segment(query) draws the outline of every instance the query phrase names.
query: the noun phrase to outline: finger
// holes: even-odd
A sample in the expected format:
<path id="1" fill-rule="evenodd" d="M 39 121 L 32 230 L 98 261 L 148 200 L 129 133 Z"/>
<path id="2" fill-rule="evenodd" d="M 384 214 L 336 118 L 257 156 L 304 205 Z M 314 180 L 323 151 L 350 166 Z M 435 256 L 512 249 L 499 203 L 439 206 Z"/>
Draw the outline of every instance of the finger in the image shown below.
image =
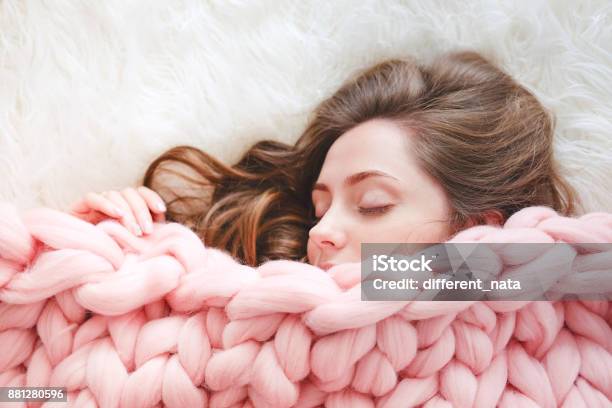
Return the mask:
<path id="1" fill-rule="evenodd" d="M 136 220 L 129 203 L 126 200 L 120 192 L 114 190 L 107 193 L 107 198 L 120 208 L 121 208 L 124 214 L 122 218 L 122 224 L 136 235 L 141 237 L 142 232 Z"/>
<path id="2" fill-rule="evenodd" d="M 106 219 L 108 219 L 108 215 L 104 213 L 97 211 L 94 210 L 87 215 L 88 221 L 89 222 L 95 225 L 102 221 Z"/>
<path id="3" fill-rule="evenodd" d="M 122 211 L 110 200 L 105 197 L 101 194 L 90 192 L 85 195 L 84 200 L 84 206 L 79 207 L 82 208 L 87 207 L 91 210 L 98 211 L 105 214 L 110 217 L 119 218 L 122 216 Z"/>
<path id="4" fill-rule="evenodd" d="M 76 212 L 70 213 L 74 216 L 82 220 L 95 225 L 104 219 L 109 217 L 107 215 L 95 210 L 90 210 L 90 211 L 83 213 L 78 213 Z"/>
<path id="5" fill-rule="evenodd" d="M 133 188 L 124 188 L 121 192 L 124 198 L 128 201 L 137 220 L 142 230 L 147 234 L 152 232 L 152 222 L 151 213 L 144 198 Z"/>
<path id="6" fill-rule="evenodd" d="M 166 218 L 165 213 L 158 213 L 160 214 L 153 213 L 153 220 L 155 223 L 162 222 L 162 223 L 166 221 Z"/>
<path id="7" fill-rule="evenodd" d="M 81 198 L 78 200 L 70 206 L 69 211 L 72 213 L 85 213 L 89 211 L 90 210 L 89 206 L 85 202 L 84 198 Z"/>
<path id="8" fill-rule="evenodd" d="M 145 186 L 138 186 L 137 191 L 145 200 L 150 210 L 155 213 L 163 213 L 167 210 L 164 202 L 161 198 L 156 192 Z"/>

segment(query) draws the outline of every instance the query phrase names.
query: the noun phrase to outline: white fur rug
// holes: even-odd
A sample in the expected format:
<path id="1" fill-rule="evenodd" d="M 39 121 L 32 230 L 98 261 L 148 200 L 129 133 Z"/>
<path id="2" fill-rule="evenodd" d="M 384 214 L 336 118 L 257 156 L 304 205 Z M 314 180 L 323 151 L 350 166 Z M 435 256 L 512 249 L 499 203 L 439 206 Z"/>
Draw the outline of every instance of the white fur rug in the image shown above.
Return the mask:
<path id="1" fill-rule="evenodd" d="M 42 205 L 63 209 L 86 192 L 121 188 L 138 182 L 148 163 L 168 147 L 178 144 L 194 144 L 232 163 L 252 142 L 266 137 L 291 143 L 299 136 L 313 107 L 323 98 L 333 92 L 352 71 L 385 58 L 409 54 L 426 59 L 439 52 L 457 47 L 474 48 L 497 59 L 502 66 L 536 93 L 557 115 L 556 151 L 564 173 L 582 196 L 588 211 L 612 211 L 612 3 L 608 1 L 548 1 L 535 0 L 415 1 L 347 0 L 319 1 L 181 0 L 94 1 L 66 0 L 35 1 L 7 0 L 0 2 L 0 196 L 25 208 Z"/>

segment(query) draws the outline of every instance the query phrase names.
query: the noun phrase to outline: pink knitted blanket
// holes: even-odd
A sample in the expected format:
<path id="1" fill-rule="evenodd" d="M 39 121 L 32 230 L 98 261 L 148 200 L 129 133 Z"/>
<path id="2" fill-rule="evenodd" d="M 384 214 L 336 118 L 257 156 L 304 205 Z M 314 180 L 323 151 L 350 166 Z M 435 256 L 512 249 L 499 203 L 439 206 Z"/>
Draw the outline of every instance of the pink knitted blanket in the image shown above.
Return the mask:
<path id="1" fill-rule="evenodd" d="M 69 406 L 106 407 L 414 407 L 612 407 L 612 306 L 610 300 L 568 301 L 360 301 L 360 264 L 343 264 L 326 272 L 310 265 L 292 261 L 270 261 L 257 268 L 241 265 L 222 251 L 205 247 L 195 234 L 180 224 L 156 224 L 153 233 L 141 239 L 113 220 L 92 225 L 55 209 L 41 208 L 20 212 L 9 203 L 0 204 L 0 387 L 34 386 L 66 387 Z M 565 218 L 544 207 L 531 207 L 514 214 L 502 228 L 478 225 L 457 235 L 454 242 L 612 242 L 612 213 L 591 213 L 578 218 Z M 47 402 L 43 406 L 67 406 L 63 403 Z M 575 260 L 588 273 L 589 264 Z M 611 252 L 601 254 L 611 264 Z M 11 408 L 27 405 L 11 402 Z"/>

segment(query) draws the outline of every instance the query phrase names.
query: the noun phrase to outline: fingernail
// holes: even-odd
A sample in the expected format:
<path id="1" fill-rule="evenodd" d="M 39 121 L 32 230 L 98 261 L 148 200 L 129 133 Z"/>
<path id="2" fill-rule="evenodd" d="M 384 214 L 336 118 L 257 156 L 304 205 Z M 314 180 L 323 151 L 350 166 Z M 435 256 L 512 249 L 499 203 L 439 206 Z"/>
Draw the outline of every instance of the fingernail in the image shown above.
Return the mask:
<path id="1" fill-rule="evenodd" d="M 157 208 L 161 211 L 166 211 L 166 206 L 162 203 L 158 203 Z"/>
<path id="2" fill-rule="evenodd" d="M 116 207 L 115 206 L 114 211 L 117 216 L 123 216 L 124 214 L 122 210 L 120 208 Z"/>
<path id="3" fill-rule="evenodd" d="M 142 231 L 138 225 L 134 225 L 134 233 L 138 236 L 142 236 Z"/>
<path id="4" fill-rule="evenodd" d="M 144 227 L 145 233 L 149 234 L 150 233 L 152 232 L 152 225 L 151 221 L 147 220 L 146 219 Z"/>

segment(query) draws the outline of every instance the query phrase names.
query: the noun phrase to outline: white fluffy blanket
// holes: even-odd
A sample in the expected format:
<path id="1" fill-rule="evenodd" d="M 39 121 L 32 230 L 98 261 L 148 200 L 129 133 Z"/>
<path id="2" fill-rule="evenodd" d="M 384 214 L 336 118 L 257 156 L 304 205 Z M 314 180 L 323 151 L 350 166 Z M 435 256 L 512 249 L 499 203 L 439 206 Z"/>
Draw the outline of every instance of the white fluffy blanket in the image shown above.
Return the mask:
<path id="1" fill-rule="evenodd" d="M 485 0 L 463 1 L 418 1 L 340 0 L 328 1 L 172 0 L 39 1 L 3 0 L 0 9 L 0 198 L 24 207 L 43 205 L 63 209 L 86 192 L 116 189 L 137 183 L 149 162 L 168 147 L 188 142 L 230 161 L 236 160 L 249 144 L 264 137 L 291 142 L 299 136 L 314 105 L 334 91 L 352 71 L 385 58 L 410 54 L 425 59 L 439 52 L 457 47 L 476 49 L 492 57 L 529 88 L 558 116 L 555 148 L 564 172 L 586 202 L 586 211 L 612 211 L 612 4 L 608 0 L 579 2 L 528 0 L 502 2 Z"/>

